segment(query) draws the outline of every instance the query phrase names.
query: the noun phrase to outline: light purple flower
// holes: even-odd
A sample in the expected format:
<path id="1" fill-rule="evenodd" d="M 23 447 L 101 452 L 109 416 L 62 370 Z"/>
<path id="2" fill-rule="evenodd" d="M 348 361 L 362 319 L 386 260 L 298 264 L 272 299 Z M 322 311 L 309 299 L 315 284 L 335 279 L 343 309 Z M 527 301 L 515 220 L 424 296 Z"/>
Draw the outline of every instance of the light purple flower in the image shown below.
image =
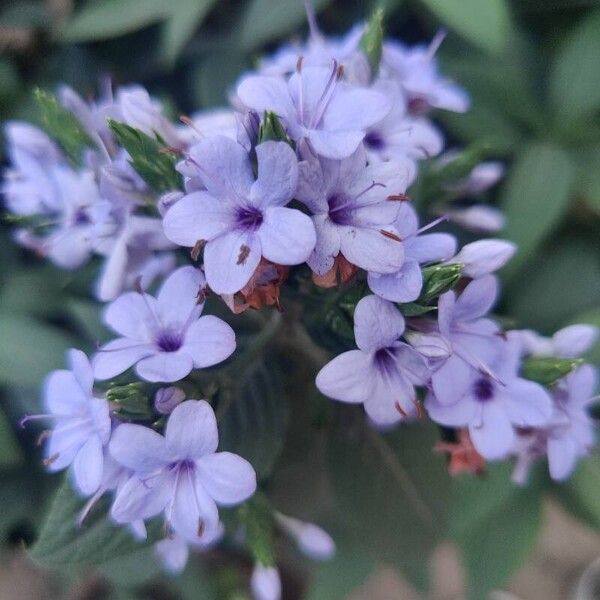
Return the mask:
<path id="1" fill-rule="evenodd" d="M 365 150 L 360 147 L 353 155 L 341 161 L 310 159 L 299 164 L 300 173 L 296 197 L 310 209 L 317 236 L 316 246 L 307 261 L 312 270 L 320 275 L 324 275 L 333 267 L 335 257 L 340 253 L 351 263 L 361 268 L 386 272 L 396 271 L 404 261 L 404 248 L 393 225 L 400 208 L 400 202 L 392 200 L 394 196 L 402 194 L 406 190 L 409 174 L 409 166 L 405 163 L 392 162 L 367 165 Z"/>
<path id="2" fill-rule="evenodd" d="M 296 542 L 301 552 L 312 559 L 322 561 L 331 559 L 335 555 L 336 547 L 334 540 L 325 530 L 313 523 L 307 522 L 276 512 L 275 519 L 280 528 Z"/>
<path id="3" fill-rule="evenodd" d="M 496 239 L 483 239 L 465 245 L 453 259 L 448 262 L 457 263 L 461 263 L 463 267 L 462 271 L 463 275 L 476 279 L 490 274 L 495 272 L 504 266 L 512 257 L 516 251 L 517 247 L 514 243 L 506 240 Z"/>
<path id="4" fill-rule="evenodd" d="M 481 194 L 497 183 L 502 177 L 504 173 L 504 165 L 498 161 L 486 161 L 475 166 L 465 178 L 453 184 L 448 184 L 445 188 L 457 196 L 462 196 L 471 197 Z M 448 151 L 439 161 L 440 166 L 449 163 L 457 157 L 459 153 L 456 151 Z"/>
<path id="5" fill-rule="evenodd" d="M 455 373 L 454 380 L 461 392 L 453 403 L 442 403 L 434 394 L 430 394 L 426 400 L 426 408 L 432 420 L 440 424 L 451 427 L 468 427 L 471 440 L 476 449 L 486 460 L 504 459 L 515 445 L 515 427 L 542 427 L 548 423 L 552 414 L 552 399 L 546 390 L 539 384 L 519 377 L 520 353 L 514 344 L 499 339 L 498 344 L 502 347 L 497 360 L 490 365 L 495 376 L 473 370 L 465 377 L 460 373 Z"/>
<path id="6" fill-rule="evenodd" d="M 164 512 L 167 529 L 190 543 L 208 542 L 214 538 L 219 526 L 217 504 L 231 506 L 242 502 L 251 496 L 256 488 L 256 475 L 251 465 L 241 457 L 228 452 L 216 452 L 218 444 L 218 431 L 214 412 L 206 401 L 188 400 L 178 405 L 169 416 L 164 436 L 149 428 L 140 425 L 122 424 L 115 430 L 109 447 L 112 455 L 119 463 L 136 473 L 119 491 L 115 499 L 111 513 L 116 522 L 126 523 L 140 519 L 146 520 Z"/>
<path id="7" fill-rule="evenodd" d="M 81 493 L 85 495 L 93 494 L 101 484 L 104 467 L 103 449 L 109 440 L 111 432 L 111 422 L 108 402 L 102 398 L 95 397 L 93 391 L 94 378 L 91 366 L 85 354 L 78 350 L 69 350 L 68 357 L 70 370 L 56 370 L 49 374 L 44 383 L 44 404 L 49 414 L 26 417 L 23 422 L 35 419 L 50 419 L 54 422 L 45 449 L 45 461 L 50 471 L 55 472 L 71 466 L 75 484 Z"/>
<path id="8" fill-rule="evenodd" d="M 173 382 L 182 379 L 194 368 L 203 368 L 214 365 L 226 359 L 235 350 L 235 334 L 228 324 L 214 316 L 201 316 L 203 305 L 202 295 L 205 282 L 202 272 L 192 266 L 179 268 L 164 282 L 156 299 L 144 292 L 131 292 L 123 294 L 108 306 L 104 314 L 104 321 L 112 329 L 122 336 L 104 345 L 93 358 L 95 378 L 103 380 L 116 376 L 135 364 L 137 374 L 145 380 L 155 382 Z"/>
<path id="9" fill-rule="evenodd" d="M 435 58 L 435 53 L 443 40 L 444 34 L 437 34 L 428 47 L 420 46 L 408 48 L 398 42 L 386 41 L 383 46 L 382 68 L 384 72 L 399 82 L 406 96 L 409 112 L 418 115 L 428 112 L 432 108 L 439 108 L 456 112 L 465 112 L 469 107 L 469 98 L 463 89 L 439 75 Z"/>
<path id="10" fill-rule="evenodd" d="M 416 415 L 416 404 L 415 385 L 423 385 L 429 380 L 429 371 L 423 358 L 407 344 L 398 341 L 405 328 L 404 320 L 398 309 L 392 304 L 376 296 L 367 296 L 357 304 L 354 316 L 354 332 L 358 349 L 343 353 L 325 365 L 317 375 L 316 384 L 320 391 L 327 396 L 347 403 L 363 403 L 367 413 L 374 422 L 381 425 L 396 423 L 404 417 Z"/>
<path id="11" fill-rule="evenodd" d="M 498 209 L 491 206 L 480 204 L 474 205 L 462 208 L 452 208 L 444 211 L 451 221 L 471 231 L 486 233 L 494 233 L 499 231 L 504 228 L 506 220 L 503 213 Z"/>
<path id="12" fill-rule="evenodd" d="M 242 146 L 224 136 L 216 136 L 202 141 L 190 151 L 190 160 L 197 165 L 198 173 L 207 190 L 189 194 L 177 202 L 167 213 L 164 219 L 164 230 L 168 238 L 179 245 L 193 246 L 198 242 L 204 243 L 204 266 L 209 287 L 219 294 L 232 294 L 242 289 L 252 276 L 262 256 L 274 263 L 284 265 L 300 264 L 308 258 L 315 245 L 315 232 L 310 218 L 298 210 L 284 207 L 292 198 L 296 189 L 298 168 L 296 156 L 289 146 L 282 142 L 266 142 L 256 147 L 258 162 L 258 178 L 254 179 L 249 156 Z"/>
<path id="13" fill-rule="evenodd" d="M 237 95 L 245 106 L 258 112 L 273 111 L 281 118 L 291 138 L 298 142 L 305 140 L 315 154 L 334 159 L 346 158 L 355 151 L 364 137 L 367 128 L 382 120 L 389 112 L 391 104 L 384 94 L 365 88 L 351 86 L 342 80 L 343 71 L 335 62 L 332 67 L 301 67 L 286 81 L 279 77 L 250 75 L 243 78 L 237 89 Z"/>
<path id="14" fill-rule="evenodd" d="M 180 404 L 185 398 L 185 392 L 179 388 L 175 387 L 169 387 L 165 388 L 160 388 L 156 393 L 154 399 L 154 406 L 157 411 L 162 414 L 170 414 L 178 404 Z"/>
<path id="15" fill-rule="evenodd" d="M 519 339 L 523 346 L 524 352 L 529 355 L 540 356 L 553 356 L 563 358 L 576 358 L 586 353 L 598 340 L 599 329 L 593 325 L 581 324 L 576 324 L 560 329 L 550 338 L 545 337 L 531 330 L 521 330 L 509 332 Z"/>
<path id="16" fill-rule="evenodd" d="M 265 566 L 257 563 L 254 567 L 251 577 L 250 586 L 254 600 L 280 600 L 282 591 L 281 581 L 278 569 L 274 566 Z"/>
<path id="17" fill-rule="evenodd" d="M 420 265 L 447 260 L 456 253 L 456 240 L 452 235 L 443 233 L 419 234 L 430 228 L 435 222 L 419 230 L 418 216 L 416 212 L 408 202 L 403 202 L 393 225 L 403 243 L 404 251 L 404 263 L 398 271 L 388 274 L 372 271 L 368 272 L 368 283 L 371 291 L 384 299 L 395 302 L 412 302 L 418 298 L 422 288 L 423 282 L 422 274 Z"/>

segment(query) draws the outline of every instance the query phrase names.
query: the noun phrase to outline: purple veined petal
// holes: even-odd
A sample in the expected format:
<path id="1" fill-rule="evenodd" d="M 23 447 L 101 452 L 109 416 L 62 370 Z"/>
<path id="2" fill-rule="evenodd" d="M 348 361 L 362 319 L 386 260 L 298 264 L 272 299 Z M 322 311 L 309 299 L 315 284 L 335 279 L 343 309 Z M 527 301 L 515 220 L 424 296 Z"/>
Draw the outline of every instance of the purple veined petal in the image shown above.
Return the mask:
<path id="1" fill-rule="evenodd" d="M 477 418 L 469 424 L 469 433 L 474 446 L 483 457 L 488 460 L 497 460 L 506 457 L 514 446 L 516 436 L 512 425 L 505 411 L 502 403 L 495 401 L 486 402 L 481 404 L 481 419 Z"/>
<path id="2" fill-rule="evenodd" d="M 79 382 L 71 371 L 63 370 L 57 370 L 50 373 L 45 379 L 43 396 L 45 408 L 55 415 L 71 415 L 84 411 L 88 401 L 88 395 L 81 386 Z"/>
<path id="3" fill-rule="evenodd" d="M 456 302 L 456 294 L 452 291 L 448 291 L 440 296 L 438 300 L 438 324 L 441 335 L 449 339 L 451 334 L 450 330 L 454 316 L 454 310 Z"/>
<path id="4" fill-rule="evenodd" d="M 578 324 L 566 327 L 556 332 L 552 338 L 555 350 L 558 356 L 567 357 L 579 357 L 592 347 L 598 337 L 599 331 L 598 327 L 585 324 Z"/>
<path id="5" fill-rule="evenodd" d="M 148 519 L 158 514 L 165 509 L 173 495 L 172 478 L 163 473 L 154 475 L 142 476 L 133 475 L 117 492 L 111 510 L 111 517 L 118 523 L 134 523 L 140 520 Z"/>
<path id="6" fill-rule="evenodd" d="M 343 159 L 355 152 L 364 137 L 364 132 L 358 131 L 327 131 L 312 129 L 307 132 L 306 136 L 315 152 L 321 156 L 332 159 Z"/>
<path id="7" fill-rule="evenodd" d="M 154 553 L 160 561 L 167 572 L 174 575 L 177 575 L 183 572 L 187 563 L 189 555 L 189 550 L 187 542 L 178 536 L 173 536 L 175 537 L 162 539 L 154 544 Z"/>
<path id="8" fill-rule="evenodd" d="M 498 281 L 494 276 L 488 275 L 469 283 L 456 301 L 454 312 L 454 319 L 458 321 L 464 320 L 470 321 L 483 316 L 490 310 L 496 301 L 498 294 Z"/>
<path id="9" fill-rule="evenodd" d="M 183 346 L 184 350 L 193 358 L 195 368 L 205 368 L 220 363 L 231 355 L 236 347 L 235 333 L 229 325 L 215 316 L 208 315 L 201 318 L 190 326 L 185 335 Z"/>
<path id="10" fill-rule="evenodd" d="M 283 206 L 290 202 L 296 190 L 298 179 L 298 160 L 292 148 L 285 142 L 268 141 L 257 145 L 256 150 L 258 162 L 258 175 L 256 180 L 252 185 L 249 198 L 252 204 L 260 208 L 265 208 L 269 206 Z"/>
<path id="11" fill-rule="evenodd" d="M 191 148 L 190 153 L 191 160 L 198 166 L 198 175 L 204 184 L 210 195 L 223 200 L 238 202 L 248 197 L 254 179 L 248 154 L 242 146 L 230 138 L 220 135 L 214 135 L 203 139 Z"/>
<path id="12" fill-rule="evenodd" d="M 423 282 L 421 269 L 418 263 L 413 260 L 406 260 L 398 272 L 389 274 L 383 274 L 368 272 L 368 283 L 371 290 L 380 297 L 388 301 L 405 303 L 414 301 L 418 298 L 421 291 Z"/>
<path id="13" fill-rule="evenodd" d="M 444 233 L 432 233 L 412 237 L 405 240 L 405 248 L 406 256 L 421 263 L 447 261 L 455 255 L 457 243 L 456 239 L 453 235 Z"/>
<path id="14" fill-rule="evenodd" d="M 403 342 L 396 342 L 394 345 L 394 353 L 396 358 L 396 362 L 403 377 L 412 384 L 417 385 L 425 385 L 430 380 L 431 374 L 428 365 L 423 356 L 409 345 Z"/>
<path id="15" fill-rule="evenodd" d="M 120 236 L 115 243 L 103 265 L 102 271 L 96 285 L 96 294 L 99 300 L 103 302 L 114 300 L 120 293 L 123 289 L 127 272 L 127 266 L 129 257 L 128 250 L 128 236 Z"/>
<path id="16" fill-rule="evenodd" d="M 250 75 L 243 78 L 237 88 L 237 95 L 244 105 L 259 112 L 269 111 L 273 111 L 281 118 L 288 120 L 295 112 L 294 106 L 289 92 L 287 83 L 280 77 Z"/>
<path id="17" fill-rule="evenodd" d="M 250 279 L 260 261 L 262 254 L 260 240 L 256 234 L 237 230 L 228 233 L 207 243 L 204 252 L 204 264 L 207 281 L 212 290 L 219 294 L 232 294 L 242 289 Z"/>
<path id="18" fill-rule="evenodd" d="M 360 177 L 356 177 L 350 189 L 346 190 L 353 196 L 360 196 L 358 203 L 370 205 L 374 202 L 383 201 L 389 196 L 398 195 L 405 192 L 409 182 L 410 170 L 406 162 L 397 160 L 390 160 L 369 165 L 360 172 Z M 394 206 L 394 219 L 398 218 L 399 211 L 404 203 L 390 202 L 381 205 L 382 210 L 385 206 Z M 375 182 L 384 186 L 378 185 L 370 187 Z"/>
<path id="19" fill-rule="evenodd" d="M 152 337 L 152 333 L 156 326 L 156 300 L 151 296 L 134 292 L 126 292 L 109 304 L 104 312 L 103 319 L 105 324 L 120 335 L 141 342 L 148 342 Z"/>
<path id="20" fill-rule="evenodd" d="M 171 457 L 167 454 L 165 438 L 153 430 L 145 426 L 125 423 L 118 426 L 113 433 L 109 445 L 110 454 L 118 463 L 131 470 L 138 473 L 150 473 L 168 464 Z"/>
<path id="21" fill-rule="evenodd" d="M 365 181 L 366 177 L 363 177 L 367 164 L 367 155 L 363 145 L 359 145 L 355 151 L 349 156 L 340 161 L 323 158 L 318 159 L 321 164 L 325 185 L 330 191 L 342 186 L 354 185 L 357 194 L 361 192 L 372 183 L 372 180 Z"/>
<path id="22" fill-rule="evenodd" d="M 185 196 L 169 209 L 163 219 L 164 232 L 167 238 L 178 245 L 192 247 L 200 240 L 211 240 L 233 229 L 235 224 L 234 217 L 234 206 L 223 199 L 218 199 L 204 191 L 197 191 Z"/>
<path id="23" fill-rule="evenodd" d="M 200 291 L 207 283 L 201 270 L 191 266 L 184 266 L 176 270 L 164 281 L 157 297 L 156 307 L 161 323 L 166 326 L 178 325 L 182 326 L 189 322 L 192 311 L 199 316 L 205 303 L 198 302 Z"/>
<path id="24" fill-rule="evenodd" d="M 90 495 L 97 491 L 102 479 L 103 469 L 103 449 L 100 437 L 92 434 L 78 452 L 73 463 L 73 470 L 75 482 L 80 491 L 85 495 Z"/>
<path id="25" fill-rule="evenodd" d="M 474 370 L 462 359 L 454 353 L 436 370 L 431 374 L 432 388 L 438 402 L 444 405 L 451 405 L 461 400 L 467 393 L 473 381 L 475 374 Z"/>
<path id="26" fill-rule="evenodd" d="M 568 375 L 566 379 L 569 401 L 575 403 L 579 406 L 586 406 L 591 402 L 598 385 L 598 373 L 596 368 L 586 363 Z"/>
<path id="27" fill-rule="evenodd" d="M 99 351 L 95 354 L 92 360 L 92 364 L 94 371 L 94 375 L 97 380 L 105 380 L 116 376 L 125 371 L 140 360 L 152 355 L 157 351 L 154 346 L 148 343 L 139 343 L 127 338 L 117 338 L 101 347 Z"/>
<path id="28" fill-rule="evenodd" d="M 562 481 L 566 480 L 575 468 L 578 456 L 578 451 L 577 446 L 574 440 L 567 436 L 554 437 L 550 436 L 547 441 L 547 446 L 548 464 L 551 477 L 556 481 Z"/>
<path id="29" fill-rule="evenodd" d="M 288 265 L 295 265 L 303 262 L 311 255 L 316 243 L 316 232 L 311 218 L 298 210 L 284 207 L 271 207 L 266 209 L 263 222 L 257 233 L 260 239 L 263 256 L 275 264 Z"/>
<path id="30" fill-rule="evenodd" d="M 398 271 L 404 260 L 404 251 L 402 243 L 386 236 L 376 229 L 353 227 L 347 227 L 340 233 L 341 245 L 341 252 L 349 262 L 368 271 L 373 271 L 379 273 L 392 273 Z M 385 226 L 385 230 L 395 235 L 395 233 L 390 226 Z"/>
<path id="31" fill-rule="evenodd" d="M 178 350 L 169 352 L 163 351 L 157 351 L 152 355 L 138 361 L 135 368 L 136 373 L 143 379 L 150 382 L 163 382 L 170 383 L 178 381 L 184 378 L 193 369 L 193 359 L 183 346 Z"/>
<path id="32" fill-rule="evenodd" d="M 470 397 L 465 397 L 458 401 L 452 404 L 441 404 L 435 395 L 429 394 L 426 399 L 425 403 L 425 407 L 431 419 L 437 423 L 450 427 L 460 427 L 465 426 L 472 422 L 476 417 L 479 407 Z"/>
<path id="33" fill-rule="evenodd" d="M 201 541 L 205 530 L 212 529 L 218 526 L 219 519 L 217 507 L 214 501 L 205 490 L 199 478 L 195 468 L 181 466 L 177 478 L 172 514 L 171 526 L 176 532 L 189 542 L 196 543 Z"/>
<path id="34" fill-rule="evenodd" d="M 312 219 L 316 234 L 316 243 L 313 251 L 307 260 L 309 267 L 316 273 L 321 276 L 326 274 L 333 268 L 335 257 L 339 254 L 341 245 L 340 234 L 338 228 L 332 224 L 327 214 L 319 214 L 312 217 Z"/>
<path id="35" fill-rule="evenodd" d="M 356 203 L 356 207 L 352 211 L 352 224 L 355 225 L 375 229 L 380 228 L 391 229 L 396 233 L 393 223 L 395 222 L 399 208 L 399 203 L 390 201 L 386 201 L 380 197 L 378 201 L 374 200 L 370 203 L 365 201 L 366 192 Z M 375 192 L 381 195 L 381 188 Z M 373 185 L 371 181 L 368 185 Z"/>
<path id="36" fill-rule="evenodd" d="M 398 375 L 392 378 L 379 375 L 375 376 L 375 385 L 373 391 L 365 401 L 364 406 L 366 412 L 374 423 L 381 426 L 392 425 L 407 417 L 414 416 L 416 411 L 414 387 Z"/>
<path id="37" fill-rule="evenodd" d="M 192 459 L 197 459 L 205 455 L 215 453 L 218 445 L 218 434 L 216 418 L 213 409 L 205 400 L 188 400 L 175 407 L 168 420 L 165 433 L 167 448 L 170 454 L 181 460 Z"/>
<path id="38" fill-rule="evenodd" d="M 318 110 L 326 108 L 322 101 L 325 95 L 326 90 L 332 83 L 337 86 L 333 93 L 337 93 L 339 89 L 338 85 L 335 81 L 335 72 L 332 65 L 328 66 L 309 66 L 303 65 L 301 73 L 295 72 L 290 76 L 288 83 L 288 94 L 293 101 L 296 108 L 296 113 L 300 116 L 299 121 L 308 126 L 316 118 Z"/>
<path id="39" fill-rule="evenodd" d="M 363 352 L 370 352 L 393 345 L 404 332 L 405 324 L 403 316 L 395 305 L 374 295 L 370 295 L 361 299 L 356 306 L 354 314 L 354 333 L 357 345 Z"/>
<path id="40" fill-rule="evenodd" d="M 540 427 L 547 424 L 551 418 L 553 409 L 551 397 L 542 386 L 534 382 L 523 379 L 516 378 L 507 382 L 500 392 L 509 419 L 517 427 Z"/>
<path id="41" fill-rule="evenodd" d="M 316 386 L 324 395 L 337 400 L 350 403 L 363 403 L 372 392 L 374 385 L 374 372 L 371 365 L 371 359 L 369 355 L 359 350 L 353 350 L 341 354 L 325 365 L 318 373 L 316 379 Z"/>
<path id="42" fill-rule="evenodd" d="M 206 492 L 219 504 L 231 506 L 242 502 L 254 494 L 256 490 L 256 474 L 250 463 L 238 455 L 228 452 L 220 452 L 204 456 L 198 460 L 196 464 L 198 475 Z"/>
<path id="43" fill-rule="evenodd" d="M 416 210 L 411 206 L 409 202 L 401 202 L 399 207 L 398 212 L 394 226 L 400 237 L 404 240 L 416 234 L 419 224 L 418 216 Z"/>
<path id="44" fill-rule="evenodd" d="M 364 130 L 382 120 L 391 110 L 391 102 L 385 95 L 375 91 L 365 89 L 356 88 L 340 90 L 340 94 L 333 95 L 323 119 L 325 129 L 336 130 L 346 130 L 352 128 L 359 130 Z"/>
<path id="45" fill-rule="evenodd" d="M 321 166 L 317 158 L 312 158 L 298 163 L 298 181 L 295 196 L 298 200 L 308 207 L 314 213 L 320 213 L 329 211 L 326 199 L 327 188 L 325 183 Z"/>

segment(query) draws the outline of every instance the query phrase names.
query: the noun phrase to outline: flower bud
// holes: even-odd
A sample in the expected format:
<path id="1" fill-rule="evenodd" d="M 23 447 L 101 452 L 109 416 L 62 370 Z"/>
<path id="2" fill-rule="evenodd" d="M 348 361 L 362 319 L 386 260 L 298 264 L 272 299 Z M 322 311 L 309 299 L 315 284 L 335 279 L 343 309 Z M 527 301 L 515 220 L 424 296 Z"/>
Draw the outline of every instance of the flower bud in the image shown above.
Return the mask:
<path id="1" fill-rule="evenodd" d="M 308 557 L 315 560 L 329 560 L 334 556 L 336 549 L 335 543 L 333 539 L 325 530 L 313 523 L 306 522 L 284 515 L 281 513 L 276 513 L 275 518 L 281 529 L 294 539 L 300 550 Z"/>
<path id="2" fill-rule="evenodd" d="M 482 205 L 475 205 L 466 208 L 450 210 L 446 212 L 450 220 L 467 229 L 475 232 L 492 233 L 499 231 L 505 226 L 505 218 L 501 211 L 493 207 Z"/>
<path id="3" fill-rule="evenodd" d="M 450 345 L 443 337 L 437 334 L 426 334 L 415 331 L 407 331 L 404 336 L 410 344 L 423 356 L 427 358 L 440 359 L 449 357 L 452 352 Z"/>
<path id="4" fill-rule="evenodd" d="M 499 181 L 502 177 L 504 173 L 504 167 L 501 162 L 493 161 L 487 161 L 479 164 L 474 167 L 466 180 L 462 183 L 461 190 L 463 194 L 472 196 L 477 195 L 487 190 Z"/>
<path id="5" fill-rule="evenodd" d="M 177 405 L 185 399 L 185 393 L 180 388 L 174 387 L 168 387 L 166 388 L 162 388 L 157 391 L 155 395 L 154 402 L 155 409 L 162 414 L 170 414 Z"/>
<path id="6" fill-rule="evenodd" d="M 543 385 L 550 385 L 564 377 L 583 364 L 583 359 L 573 359 L 550 357 L 542 357 L 540 358 L 532 357 L 525 360 L 522 367 L 522 374 L 524 378 L 534 381 Z"/>
<path id="7" fill-rule="evenodd" d="M 456 256 L 452 259 L 451 263 L 461 263 L 463 266 L 463 274 L 474 279 L 495 272 L 507 263 L 513 255 L 517 248 L 515 244 L 507 240 L 495 239 L 487 239 L 473 242 L 464 246 Z"/>
<path id="8" fill-rule="evenodd" d="M 455 261 L 451 264 L 434 265 L 423 269 L 423 288 L 418 301 L 427 302 L 452 289 L 460 278 L 462 270 L 462 265 Z"/>
<path id="9" fill-rule="evenodd" d="M 251 590 L 255 600 L 280 600 L 281 596 L 281 582 L 279 572 L 277 568 L 264 566 L 260 564 L 256 564 L 251 577 Z"/>
<path id="10" fill-rule="evenodd" d="M 599 329 L 595 326 L 583 324 L 576 324 L 562 329 L 555 333 L 552 339 L 556 355 L 563 357 L 576 357 L 582 355 L 590 349 L 598 338 Z"/>

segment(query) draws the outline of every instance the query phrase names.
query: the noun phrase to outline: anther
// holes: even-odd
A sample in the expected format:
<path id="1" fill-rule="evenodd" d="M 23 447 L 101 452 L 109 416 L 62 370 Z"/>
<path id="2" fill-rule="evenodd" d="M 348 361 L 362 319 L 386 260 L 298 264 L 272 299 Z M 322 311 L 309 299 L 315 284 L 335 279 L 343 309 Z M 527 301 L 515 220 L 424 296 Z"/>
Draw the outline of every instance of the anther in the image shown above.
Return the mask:
<path id="1" fill-rule="evenodd" d="M 398 242 L 402 242 L 402 239 L 396 234 L 392 232 L 385 230 L 382 229 L 378 231 L 385 237 L 389 239 L 391 239 Z"/>
<path id="2" fill-rule="evenodd" d="M 395 195 L 391 195 L 386 198 L 387 201 L 400 202 L 411 201 L 411 199 L 408 195 L 404 194 L 393 194 Z"/>
<path id="3" fill-rule="evenodd" d="M 59 457 L 60 453 L 56 453 L 47 458 L 43 459 L 42 464 L 43 462 L 44 466 L 49 466 L 55 462 Z"/>
<path id="4" fill-rule="evenodd" d="M 237 265 L 245 264 L 245 263 L 247 259 L 250 254 L 250 249 L 247 245 L 243 244 L 242 246 L 241 244 L 240 250 L 237 261 Z"/>
<path id="5" fill-rule="evenodd" d="M 203 249 L 207 242 L 207 240 L 199 239 L 201 240 L 197 240 L 190 253 L 192 260 L 197 261 L 200 253 L 202 249 Z"/>

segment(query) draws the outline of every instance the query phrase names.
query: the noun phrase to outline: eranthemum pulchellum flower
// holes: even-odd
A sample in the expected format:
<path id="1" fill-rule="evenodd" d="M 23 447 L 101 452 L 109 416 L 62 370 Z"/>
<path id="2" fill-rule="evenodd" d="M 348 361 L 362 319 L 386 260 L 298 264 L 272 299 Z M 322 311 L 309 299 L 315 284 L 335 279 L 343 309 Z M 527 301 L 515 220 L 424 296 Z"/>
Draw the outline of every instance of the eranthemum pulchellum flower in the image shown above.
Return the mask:
<path id="1" fill-rule="evenodd" d="M 221 534 L 217 504 L 230 506 L 241 503 L 252 495 L 256 488 L 256 475 L 250 463 L 239 456 L 228 452 L 217 452 L 218 433 L 215 415 L 209 404 L 202 400 L 188 400 L 178 405 L 169 416 L 164 436 L 145 426 L 123 423 L 114 432 L 109 446 L 112 457 L 135 474 L 117 493 L 111 513 L 116 522 L 126 523 L 140 519 L 146 520 L 163 512 L 168 532 L 172 532 L 190 543 L 208 542 Z"/>
<path id="2" fill-rule="evenodd" d="M 288 265 L 300 264 L 308 258 L 315 245 L 315 232 L 311 219 L 300 211 L 286 207 L 292 198 L 296 189 L 298 173 L 297 159 L 292 149 L 285 142 L 266 142 L 257 146 L 258 176 L 255 181 L 249 156 L 245 148 L 223 135 L 204 139 L 190 150 L 190 161 L 195 165 L 206 190 L 188 194 L 169 209 L 164 218 L 164 230 L 168 238 L 179 245 L 194 246 L 199 243 L 204 246 L 204 265 L 207 281 L 211 289 L 220 294 L 232 294 L 242 289 L 249 281 L 263 256 L 275 264 Z"/>
<path id="3" fill-rule="evenodd" d="M 423 358 L 409 346 L 399 340 L 405 329 L 404 319 L 395 305 L 373 295 L 364 298 L 357 304 L 354 315 L 354 332 L 358 349 L 343 353 L 325 365 L 317 375 L 316 384 L 319 390 L 327 396 L 347 403 L 363 403 L 368 416 L 377 424 L 386 425 L 395 423 L 406 417 L 417 414 L 417 402 L 414 385 L 425 385 L 429 378 L 429 370 Z"/>
<path id="4" fill-rule="evenodd" d="M 92 368 L 86 355 L 78 350 L 71 350 L 68 354 L 70 369 L 56 370 L 49 374 L 45 381 L 43 399 L 48 414 L 26 417 L 23 422 L 36 419 L 48 419 L 53 423 L 45 447 L 45 463 L 50 471 L 56 472 L 71 466 L 74 482 L 80 492 L 87 495 L 95 493 L 102 481 L 104 469 L 104 447 L 109 441 L 111 430 L 111 422 L 108 403 L 105 399 L 96 397 L 93 391 L 94 380 Z"/>
<path id="5" fill-rule="evenodd" d="M 379 163 L 367 166 L 365 150 L 360 147 L 353 155 L 341 161 L 315 158 L 300 162 L 300 174 L 296 197 L 308 207 L 313 214 L 312 218 L 317 234 L 316 247 L 306 261 L 317 275 L 324 275 L 333 268 L 335 259 L 340 253 L 351 263 L 361 268 L 381 272 L 395 272 L 404 262 L 403 245 L 393 225 L 401 204 L 398 200 L 406 190 L 409 176 L 409 164 L 397 162 Z"/>
<path id="6" fill-rule="evenodd" d="M 156 382 L 173 382 L 182 379 L 194 368 L 202 368 L 214 365 L 226 359 L 235 350 L 235 334 L 228 324 L 213 315 L 201 316 L 205 281 L 202 272 L 192 266 L 179 268 L 165 280 L 156 298 L 142 291 L 125 293 L 109 305 L 103 315 L 107 325 L 122 336 L 102 346 L 93 359 L 94 372 L 97 379 L 110 379 L 136 364 L 136 373 L 145 380 Z"/>
<path id="7" fill-rule="evenodd" d="M 404 262 L 398 271 L 387 274 L 370 270 L 368 274 L 368 283 L 372 292 L 387 300 L 395 302 L 411 302 L 417 299 L 422 289 L 423 279 L 420 265 L 447 260 L 456 253 L 456 239 L 450 234 L 442 233 L 420 234 L 432 225 L 419 229 L 417 212 L 406 202 L 402 202 L 396 219 L 393 225 L 403 243 L 404 251 Z"/>
<path id="8" fill-rule="evenodd" d="M 237 89 L 237 96 L 246 107 L 261 114 L 267 111 L 274 111 L 283 122 L 290 137 L 299 143 L 304 140 L 313 153 L 332 159 L 340 159 L 348 157 L 356 150 L 363 139 L 367 128 L 382 120 L 391 109 L 391 103 L 385 95 L 370 89 L 350 85 L 343 81 L 343 70 L 335 61 L 331 67 L 302 66 L 301 59 L 297 70 L 287 81 L 280 77 L 249 75 L 243 78 Z"/>

